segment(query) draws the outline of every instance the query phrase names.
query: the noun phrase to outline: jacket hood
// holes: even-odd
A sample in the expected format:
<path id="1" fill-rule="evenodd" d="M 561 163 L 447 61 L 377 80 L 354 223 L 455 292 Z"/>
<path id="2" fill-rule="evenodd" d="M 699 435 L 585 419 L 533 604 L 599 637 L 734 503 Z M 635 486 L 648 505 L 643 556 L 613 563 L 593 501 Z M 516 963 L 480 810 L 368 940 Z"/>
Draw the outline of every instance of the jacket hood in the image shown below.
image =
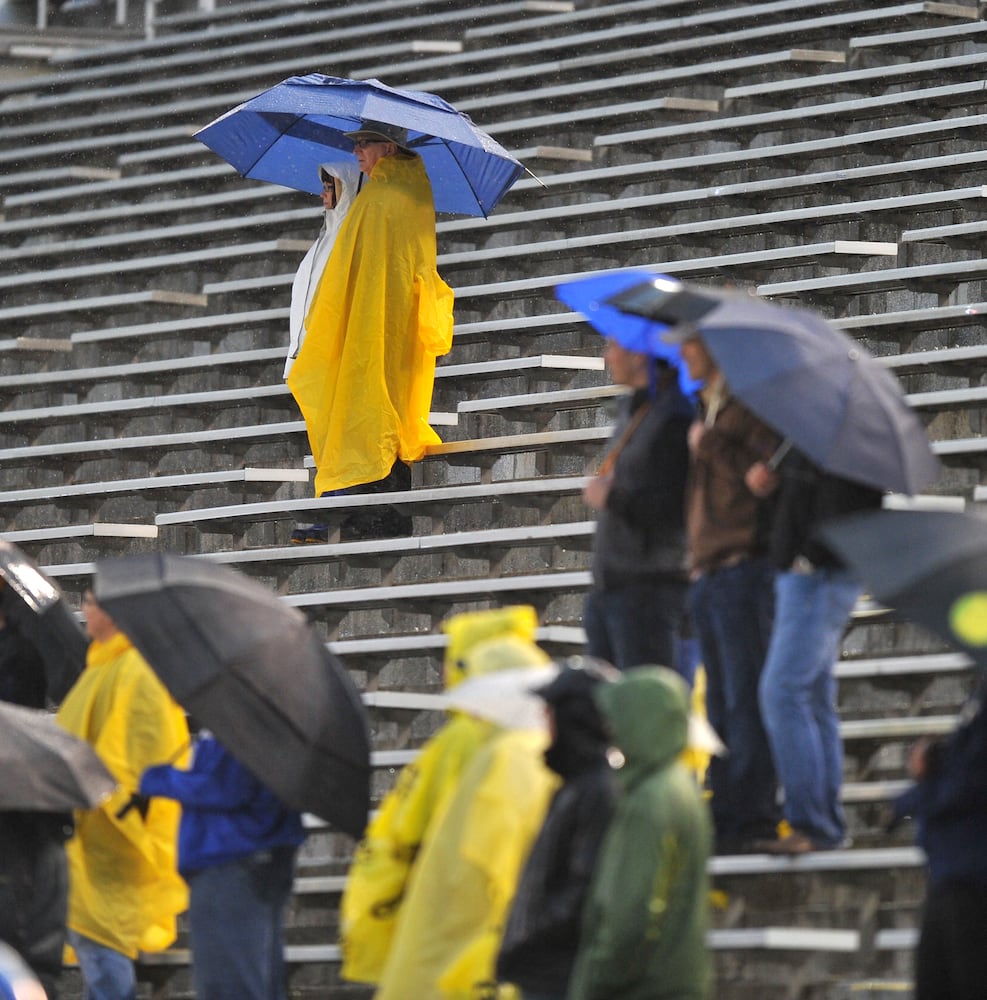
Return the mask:
<path id="1" fill-rule="evenodd" d="M 539 665 L 548 661 L 548 657 L 529 657 L 519 650 L 519 656 L 512 662 L 510 652 L 502 659 L 488 649 L 488 655 L 468 657 L 468 653 L 475 647 L 492 639 L 511 637 L 533 645 L 537 626 L 537 616 L 534 606 L 518 605 L 486 610 L 465 612 L 451 616 L 441 624 L 441 630 L 449 637 L 444 660 L 444 677 L 446 689 L 454 688 L 468 676 L 477 676 L 492 670 L 529 665 Z"/>
<path id="2" fill-rule="evenodd" d="M 623 753 L 625 760 L 622 776 L 623 782 L 632 782 L 640 775 L 663 768 L 675 760 L 687 746 L 689 698 L 687 685 L 676 673 L 665 667 L 642 666 L 629 669 L 614 683 L 598 685 L 594 693 L 598 706 L 609 725 L 614 745 Z"/>

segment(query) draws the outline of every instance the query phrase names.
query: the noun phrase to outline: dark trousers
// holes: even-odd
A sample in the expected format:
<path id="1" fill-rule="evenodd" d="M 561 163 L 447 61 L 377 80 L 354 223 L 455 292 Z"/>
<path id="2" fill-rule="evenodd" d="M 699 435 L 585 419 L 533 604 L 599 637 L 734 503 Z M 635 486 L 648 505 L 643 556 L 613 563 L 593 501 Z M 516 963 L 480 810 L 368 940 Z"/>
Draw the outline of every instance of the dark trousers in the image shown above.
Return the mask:
<path id="1" fill-rule="evenodd" d="M 189 876 L 190 896 L 189 914 L 193 960 L 192 976 L 197 997 L 207 1000 L 284 1000 L 286 993 L 284 958 L 284 911 L 292 890 L 295 848 L 285 846 L 257 852 L 247 857 L 208 868 Z"/>
<path id="2" fill-rule="evenodd" d="M 987 887 L 981 884 L 952 882 L 929 888 L 924 908 L 920 938 L 915 958 L 915 1000 L 982 1000 L 987 993 Z"/>
<path id="3" fill-rule="evenodd" d="M 772 628 L 775 574 L 766 559 L 755 558 L 705 573 L 691 585 L 688 610 L 700 645 L 706 673 L 707 718 L 728 748 L 727 756 L 712 758 L 707 774 L 707 784 L 712 794 L 711 805 L 719 854 L 743 849 L 754 840 L 774 838 L 781 814 L 777 799 L 777 781 L 772 756 L 760 713 L 758 690 Z"/>
<path id="4" fill-rule="evenodd" d="M 687 586 L 684 582 L 670 581 L 644 582 L 619 588 L 592 590 L 587 596 L 584 609 L 583 622 L 587 637 L 587 655 L 602 658 L 621 670 L 640 665 L 661 665 L 675 669 L 678 665 L 677 647 L 685 606 Z"/>

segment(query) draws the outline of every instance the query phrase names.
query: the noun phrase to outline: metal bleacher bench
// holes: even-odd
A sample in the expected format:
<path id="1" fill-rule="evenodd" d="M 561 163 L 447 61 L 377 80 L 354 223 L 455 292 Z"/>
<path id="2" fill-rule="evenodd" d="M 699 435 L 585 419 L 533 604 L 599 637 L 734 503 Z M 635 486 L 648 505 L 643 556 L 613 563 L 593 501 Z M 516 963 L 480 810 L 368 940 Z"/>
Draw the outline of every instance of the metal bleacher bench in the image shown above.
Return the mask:
<path id="1" fill-rule="evenodd" d="M 208 301 L 204 294 L 193 292 L 182 292 L 159 289 L 143 289 L 143 290 L 81 298 L 73 298 L 11 306 L 0 307 L 0 321 L 27 320 L 71 313 L 83 313 L 95 316 L 106 312 L 148 305 L 156 308 L 169 307 L 204 307 Z"/>
<path id="2" fill-rule="evenodd" d="M 986 52 L 974 52 L 968 54 L 876 66 L 866 68 L 787 80 L 777 80 L 727 88 L 724 92 L 724 101 L 756 99 L 762 101 L 778 97 L 787 105 L 795 95 L 824 90 L 841 91 L 848 89 L 865 91 L 873 87 L 883 90 L 891 84 L 904 80 L 910 81 L 933 78 L 948 78 L 952 80 L 968 72 L 982 77 L 987 57 Z"/>
<path id="3" fill-rule="evenodd" d="M 425 488 L 404 491 L 336 497 L 318 497 L 299 500 L 263 502 L 187 510 L 159 514 L 155 520 L 159 526 L 190 525 L 213 530 L 231 530 L 232 526 L 260 520 L 292 519 L 303 520 L 311 514 L 331 520 L 333 515 L 351 511 L 355 508 L 385 504 L 403 509 L 407 513 L 418 513 L 438 518 L 445 512 L 467 503 L 494 502 L 525 506 L 538 505 L 580 492 L 586 483 L 586 477 L 573 476 L 501 481 L 460 486 Z"/>
<path id="4" fill-rule="evenodd" d="M 653 268 L 668 274 L 686 277 L 710 276 L 733 270 L 760 273 L 771 270 L 825 261 L 829 266 L 852 266 L 853 259 L 860 256 L 897 256 L 897 244 L 885 242 L 848 240 L 828 240 L 823 242 L 712 256 L 658 261 L 652 259 L 635 263 L 639 266 Z M 490 282 L 483 284 L 461 285 L 455 288 L 456 302 L 465 306 L 468 302 L 493 297 L 497 299 L 533 297 L 549 294 L 553 286 L 598 271 L 583 271 Z M 206 296 L 255 291 L 290 284 L 295 276 L 292 272 L 277 275 L 210 282 L 203 285 L 202 291 Z M 482 274 L 482 264 L 474 253 L 460 255 L 463 265 L 475 264 Z M 594 242 L 605 246 L 608 242 L 602 237 L 593 237 Z M 489 256 L 496 260 L 500 251 L 489 251 Z M 440 270 L 447 254 L 439 257 Z M 561 239 L 556 246 L 564 247 L 567 241 Z M 557 250 L 549 255 L 554 261 Z"/>
<path id="5" fill-rule="evenodd" d="M 873 97 L 842 100 L 811 106 L 786 106 L 779 110 L 709 119 L 682 124 L 659 126 L 595 136 L 594 146 L 627 146 L 641 144 L 658 149 L 681 141 L 693 141 L 723 132 L 733 138 L 779 130 L 794 125 L 810 124 L 831 119 L 839 121 L 841 125 L 860 119 L 867 121 L 886 121 L 893 117 L 896 109 L 907 114 L 909 104 L 961 104 L 965 107 L 976 105 L 984 93 L 982 79 L 963 83 L 952 83 L 915 90 L 886 93 Z"/>
<path id="6" fill-rule="evenodd" d="M 786 0 L 781 2 L 730 6 L 692 16 L 640 21 L 594 31 L 545 33 L 535 41 L 473 49 L 462 54 L 388 65 L 373 64 L 350 67 L 360 77 L 401 73 L 406 85 L 425 90 L 441 86 L 446 95 L 461 91 L 476 93 L 478 88 L 521 89 L 528 78 L 583 79 L 604 67 L 613 67 L 613 51 L 620 50 L 622 66 L 668 64 L 693 58 L 698 51 L 707 56 L 719 49 L 735 50 L 780 36 L 797 39 L 803 45 L 814 39 L 833 39 L 862 25 L 900 24 L 909 20 L 927 22 L 940 18 L 976 20 L 976 9 L 918 2 L 904 3 L 885 8 L 807 17 L 792 16 L 854 4 L 855 0 L 810 0 L 802 3 Z M 732 19 L 747 26 L 731 31 L 715 30 Z M 449 71 L 459 65 L 468 71 L 454 78 Z M 649 44 L 627 44 L 660 37 L 666 41 Z M 551 62 L 536 61 L 557 51 L 560 57 Z M 763 23 L 750 25 L 753 14 Z"/>
<path id="7" fill-rule="evenodd" d="M 822 276 L 758 285 L 757 293 L 765 297 L 802 295 L 810 298 L 819 293 L 840 296 L 848 296 L 905 287 L 923 287 L 927 289 L 950 289 L 965 282 L 982 280 L 987 274 L 987 258 L 951 260 L 943 263 L 914 265 L 864 272 L 856 272 L 838 275 Z"/>

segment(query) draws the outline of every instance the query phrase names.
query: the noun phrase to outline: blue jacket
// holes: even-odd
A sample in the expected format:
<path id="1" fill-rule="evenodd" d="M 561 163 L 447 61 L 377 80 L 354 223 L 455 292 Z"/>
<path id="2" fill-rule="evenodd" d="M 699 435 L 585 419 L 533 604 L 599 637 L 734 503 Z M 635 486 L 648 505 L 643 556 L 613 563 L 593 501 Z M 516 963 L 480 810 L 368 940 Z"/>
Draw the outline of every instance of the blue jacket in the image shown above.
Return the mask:
<path id="1" fill-rule="evenodd" d="M 186 875 L 276 846 L 298 846 L 305 838 L 301 814 L 285 806 L 210 735 L 197 739 L 191 767 L 186 771 L 167 765 L 150 767 L 143 774 L 140 785 L 141 795 L 175 799 L 182 805 L 178 850 L 180 873 Z"/>
<path id="2" fill-rule="evenodd" d="M 917 840 L 927 856 L 930 880 L 933 885 L 959 881 L 987 886 L 987 786 L 987 682 L 966 706 L 956 731 L 930 750 L 927 775 L 894 802 L 896 817 L 912 816 L 917 824 Z"/>

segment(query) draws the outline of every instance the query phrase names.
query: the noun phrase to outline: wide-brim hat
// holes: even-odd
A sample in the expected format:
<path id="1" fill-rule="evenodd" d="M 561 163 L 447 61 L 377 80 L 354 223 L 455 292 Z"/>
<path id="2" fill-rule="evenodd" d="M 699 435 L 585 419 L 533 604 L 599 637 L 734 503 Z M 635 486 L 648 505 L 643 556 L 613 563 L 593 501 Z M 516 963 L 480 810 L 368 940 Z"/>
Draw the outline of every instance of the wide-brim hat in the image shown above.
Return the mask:
<path id="1" fill-rule="evenodd" d="M 365 139 L 392 142 L 405 152 L 412 153 L 408 145 L 408 132 L 406 128 L 389 123 L 370 120 L 362 120 L 360 129 L 343 133 L 346 137 L 352 140 Z"/>

